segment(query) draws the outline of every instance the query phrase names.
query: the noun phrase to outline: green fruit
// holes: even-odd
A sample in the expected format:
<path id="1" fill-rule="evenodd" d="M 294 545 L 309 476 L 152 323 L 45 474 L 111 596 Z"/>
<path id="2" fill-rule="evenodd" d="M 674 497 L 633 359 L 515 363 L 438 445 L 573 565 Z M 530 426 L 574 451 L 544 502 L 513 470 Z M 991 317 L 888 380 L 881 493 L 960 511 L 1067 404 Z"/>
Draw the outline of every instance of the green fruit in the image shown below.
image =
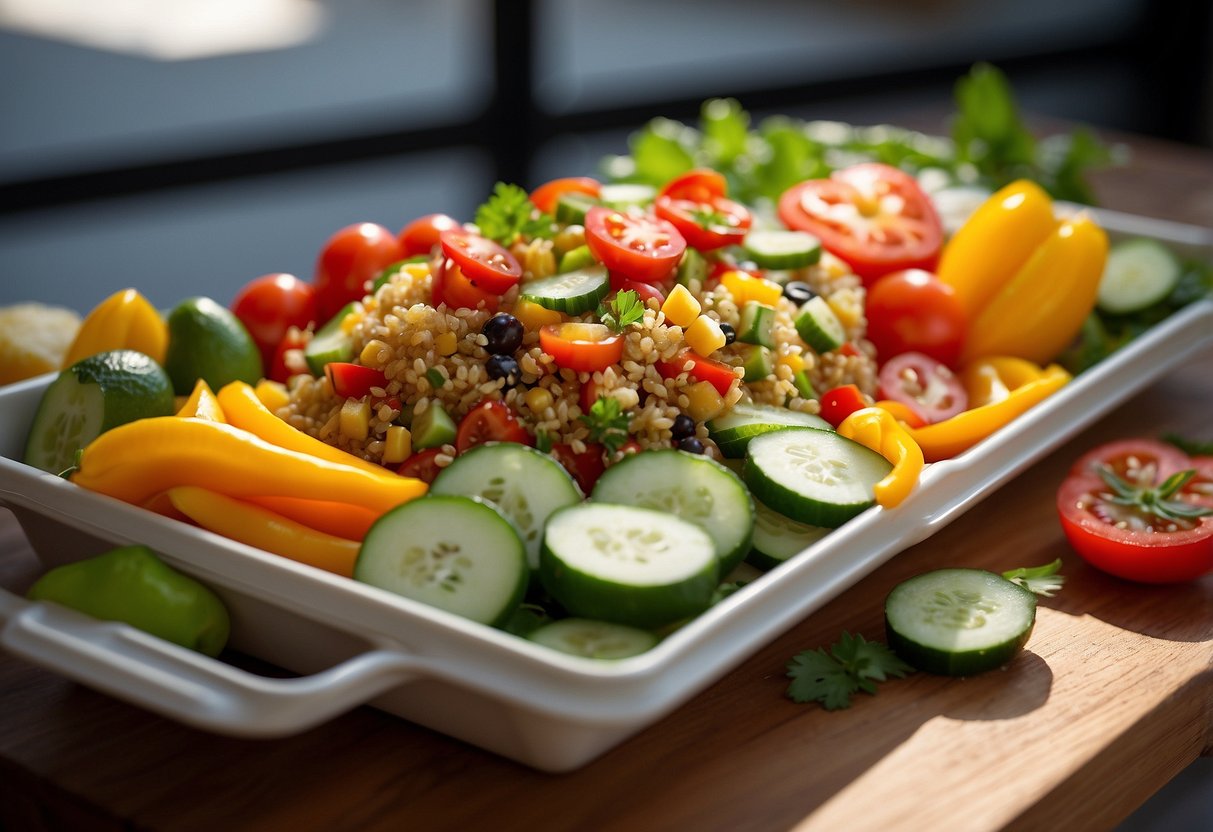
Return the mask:
<path id="1" fill-rule="evenodd" d="M 26 446 L 24 459 L 27 464 L 57 475 L 71 466 L 78 451 L 106 430 L 142 418 L 170 415 L 174 413 L 173 387 L 168 375 L 154 360 L 142 353 L 131 350 L 118 350 L 102 353 L 83 359 L 62 372 L 46 389 L 32 423 Z"/>
<path id="2" fill-rule="evenodd" d="M 95 557 L 55 568 L 43 575 L 28 591 L 30 600 L 55 602 L 99 619 L 124 622 L 158 637 L 211 656 L 217 656 L 227 642 L 230 628 L 229 614 L 220 599 L 205 586 L 168 566 L 146 546 L 132 545 L 111 550 Z"/>
<path id="3" fill-rule="evenodd" d="M 169 341 L 165 366 L 177 394 L 183 396 L 191 394 L 198 378 L 204 379 L 214 391 L 237 379 L 253 385 L 261 379 L 263 370 L 260 352 L 247 330 L 229 309 L 208 298 L 199 297 L 183 300 L 168 316 Z"/>

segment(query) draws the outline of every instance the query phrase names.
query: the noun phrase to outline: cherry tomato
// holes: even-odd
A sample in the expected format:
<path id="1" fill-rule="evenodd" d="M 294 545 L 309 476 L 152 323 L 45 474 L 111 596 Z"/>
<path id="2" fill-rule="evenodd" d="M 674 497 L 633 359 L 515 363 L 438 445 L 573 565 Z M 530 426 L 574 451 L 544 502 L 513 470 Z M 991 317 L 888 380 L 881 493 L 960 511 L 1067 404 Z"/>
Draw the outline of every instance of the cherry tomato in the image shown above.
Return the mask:
<path id="1" fill-rule="evenodd" d="M 551 214 L 555 212 L 557 203 L 562 196 L 569 193 L 578 193 L 597 198 L 601 190 L 601 184 L 596 180 L 590 177 L 567 177 L 553 180 L 542 184 L 531 193 L 530 198 L 531 203 L 543 213 Z"/>
<path id="2" fill-rule="evenodd" d="M 879 163 L 863 163 L 837 171 L 828 179 L 807 180 L 786 190 L 778 202 L 778 213 L 785 226 L 817 235 L 825 249 L 846 262 L 868 284 L 885 274 L 911 268 L 933 269 L 938 260 L 943 240 L 943 228 L 933 205 L 912 176 L 891 166 Z"/>
<path id="3" fill-rule="evenodd" d="M 442 452 L 441 448 L 431 448 L 414 453 L 396 468 L 399 475 L 416 479 L 432 484 L 442 469 L 436 462 L 436 457 Z"/>
<path id="4" fill-rule="evenodd" d="M 650 299 L 656 299 L 660 305 L 665 302 L 665 295 L 660 288 L 651 284 L 633 280 L 621 274 L 611 272 L 609 276 L 611 289 L 617 292 L 632 290 L 637 294 L 642 303 L 646 303 Z"/>
<path id="5" fill-rule="evenodd" d="M 1070 471 L 1071 476 L 1095 475 L 1099 465 L 1108 466 L 1118 476 L 1134 485 L 1154 485 L 1177 472 L 1192 467 L 1191 460 L 1177 447 L 1151 438 L 1131 438 L 1105 443 L 1085 453 L 1075 462 Z"/>
<path id="6" fill-rule="evenodd" d="M 655 213 L 659 218 L 667 220 L 676 228 L 690 246 L 700 251 L 710 251 L 741 243 L 752 224 L 751 212 L 744 206 L 721 196 L 714 196 L 704 201 L 679 199 L 666 195 L 657 197 L 655 204 Z"/>
<path id="7" fill-rule="evenodd" d="M 360 399 L 371 394 L 372 388 L 383 388 L 386 384 L 386 379 L 382 371 L 371 367 L 347 362 L 329 362 L 324 368 L 326 376 L 335 394 L 340 397 Z"/>
<path id="8" fill-rule="evenodd" d="M 500 296 L 518 283 L 522 273 L 521 265 L 512 254 L 496 242 L 460 228 L 443 231 L 440 235 L 440 245 L 448 259 L 453 261 L 476 288 Z"/>
<path id="9" fill-rule="evenodd" d="M 688 373 L 689 377 L 699 381 L 706 381 L 712 385 L 722 397 L 727 395 L 732 385 L 740 379 L 732 366 L 699 355 L 692 350 L 686 349 L 680 353 L 672 360 L 667 362 L 659 361 L 656 366 L 660 374 L 666 379 L 675 378 L 681 374 L 688 360 L 692 365 Z"/>
<path id="10" fill-rule="evenodd" d="M 820 397 L 820 416 L 835 427 L 854 412 L 868 406 L 866 399 L 857 386 L 853 384 L 847 384 L 829 390 Z"/>
<path id="11" fill-rule="evenodd" d="M 907 352 L 894 357 L 881 366 L 878 376 L 879 398 L 902 402 L 911 408 L 928 424 L 945 420 L 967 409 L 968 399 L 965 389 L 949 368 L 929 356 L 914 352 Z"/>
<path id="12" fill-rule="evenodd" d="M 404 258 L 396 236 L 382 226 L 372 223 L 360 223 L 342 228 L 329 239 L 318 258 L 314 283 L 316 293 L 318 320 L 328 320 L 349 302 L 360 300 L 365 294 L 369 283 L 387 266 Z"/>
<path id="13" fill-rule="evenodd" d="M 918 269 L 910 269 L 887 275 L 868 288 L 866 300 L 867 336 L 876 347 L 879 360 L 883 361 L 905 352 L 920 352 L 954 368 L 959 359 L 967 327 L 965 312 L 952 287 L 942 282 L 932 273 Z"/>
<path id="14" fill-rule="evenodd" d="M 456 219 L 444 214 L 436 213 L 423 216 L 412 221 L 401 230 L 397 238 L 404 257 L 430 255 L 439 244 L 439 237 L 442 231 L 462 228 Z"/>
<path id="15" fill-rule="evenodd" d="M 275 351 L 291 327 L 304 330 L 317 321 L 317 308 L 315 290 L 311 285 L 290 274 L 274 273 L 261 276 L 249 282 L 238 292 L 231 304 L 232 311 L 245 327 L 262 353 L 264 363 L 268 366 L 273 360 Z"/>
<path id="16" fill-rule="evenodd" d="M 293 375 L 310 374 L 310 370 L 303 358 L 302 351 L 308 343 L 308 339 L 304 331 L 295 327 L 291 327 L 278 344 L 268 365 L 268 378 L 285 384 Z"/>
<path id="17" fill-rule="evenodd" d="M 575 452 L 568 443 L 556 443 L 551 448 L 550 455 L 566 469 L 577 483 L 583 494 L 590 494 L 597 480 L 605 470 L 604 447 L 598 443 L 586 443 L 586 450 L 580 453 Z"/>
<path id="18" fill-rule="evenodd" d="M 433 270 L 432 297 L 435 306 L 444 303 L 452 309 L 462 308 L 475 309 L 482 303 L 485 309 L 491 312 L 497 312 L 501 300 L 499 296 L 476 285 L 452 259 L 447 258 Z"/>
<path id="19" fill-rule="evenodd" d="M 685 240 L 674 226 L 665 220 L 649 216 L 627 214 L 601 206 L 589 208 L 586 217 L 586 243 L 594 257 L 609 268 L 639 282 L 657 284 L 666 279 L 676 267 L 686 248 Z"/>
<path id="20" fill-rule="evenodd" d="M 1163 519 L 1136 507 L 1113 502 L 1111 490 L 1100 477 L 1086 474 L 1068 476 L 1057 493 L 1057 507 L 1064 533 L 1075 551 L 1094 567 L 1113 575 L 1142 583 L 1169 583 L 1194 579 L 1213 570 L 1213 516 L 1187 519 Z"/>
<path id="21" fill-rule="evenodd" d="M 553 358 L 558 366 L 579 372 L 596 372 L 621 361 L 624 349 L 624 338 L 604 325 L 571 321 L 566 323 L 544 325 L 540 329 L 539 340 L 541 349 Z"/>
<path id="22" fill-rule="evenodd" d="M 474 406 L 462 419 L 457 429 L 455 445 L 458 452 L 462 453 L 474 446 L 487 442 L 512 442 L 529 445 L 533 443 L 532 437 L 518 421 L 508 406 L 497 400 L 485 400 Z"/>
<path id="23" fill-rule="evenodd" d="M 693 169 L 667 182 L 659 191 L 658 197 L 667 196 L 677 200 L 688 200 L 701 203 L 708 202 L 714 197 L 724 197 L 727 193 L 727 180 L 721 173 L 712 169 Z"/>

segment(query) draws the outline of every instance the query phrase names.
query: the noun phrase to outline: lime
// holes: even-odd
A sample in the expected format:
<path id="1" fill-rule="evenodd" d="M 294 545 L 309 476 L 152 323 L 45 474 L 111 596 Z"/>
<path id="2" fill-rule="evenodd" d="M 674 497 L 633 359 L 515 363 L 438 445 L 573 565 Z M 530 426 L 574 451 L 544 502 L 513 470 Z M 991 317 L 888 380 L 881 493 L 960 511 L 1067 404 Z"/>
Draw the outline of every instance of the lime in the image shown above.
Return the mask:
<path id="1" fill-rule="evenodd" d="M 263 369 L 259 349 L 239 319 L 225 307 L 208 298 L 198 297 L 184 300 L 173 309 L 168 317 L 169 339 L 165 368 L 178 395 L 189 396 L 199 378 L 203 378 L 212 389 L 217 391 L 230 382 L 240 380 L 252 385 L 261 380 Z"/>
<path id="2" fill-rule="evenodd" d="M 97 354 L 79 361 L 63 371 L 46 389 L 32 423 L 25 451 L 25 463 L 56 475 L 73 465 L 76 452 L 106 430 L 140 418 L 174 414 L 174 396 L 171 382 L 165 371 L 147 355 L 131 350 L 117 350 Z"/>

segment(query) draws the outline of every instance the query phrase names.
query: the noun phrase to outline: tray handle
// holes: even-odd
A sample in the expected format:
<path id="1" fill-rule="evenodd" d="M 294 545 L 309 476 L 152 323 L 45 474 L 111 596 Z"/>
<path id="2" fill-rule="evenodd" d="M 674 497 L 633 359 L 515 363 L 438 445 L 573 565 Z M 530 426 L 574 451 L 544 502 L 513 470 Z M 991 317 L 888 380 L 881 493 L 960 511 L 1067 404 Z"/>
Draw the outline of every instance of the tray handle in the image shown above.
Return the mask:
<path id="1" fill-rule="evenodd" d="M 0 587 L 0 647 L 63 676 L 182 723 L 226 735 L 251 738 L 275 738 L 300 733 L 366 702 L 399 684 L 422 675 L 422 660 L 395 649 L 375 648 L 313 675 L 280 679 L 253 674 L 150 635 L 122 623 L 97 620 L 56 604 L 28 601 Z"/>

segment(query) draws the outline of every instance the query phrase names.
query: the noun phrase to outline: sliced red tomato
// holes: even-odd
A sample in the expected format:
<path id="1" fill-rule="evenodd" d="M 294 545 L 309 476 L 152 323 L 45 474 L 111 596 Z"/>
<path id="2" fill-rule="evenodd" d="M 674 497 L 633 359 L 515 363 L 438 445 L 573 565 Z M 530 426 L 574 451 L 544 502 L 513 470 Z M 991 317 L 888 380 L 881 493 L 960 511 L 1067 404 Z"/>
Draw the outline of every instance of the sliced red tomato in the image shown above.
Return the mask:
<path id="1" fill-rule="evenodd" d="M 655 202 L 655 212 L 657 216 L 670 222 L 680 233 L 688 245 L 700 251 L 711 251 L 742 242 L 752 224 L 752 215 L 747 207 L 721 196 L 714 196 L 705 201 L 678 199 L 667 195 L 658 197 Z"/>
<path id="2" fill-rule="evenodd" d="M 968 397 L 964 387 L 948 367 L 932 358 L 917 352 L 906 352 L 894 357 L 881 366 L 878 375 L 879 398 L 902 402 L 911 408 L 928 424 L 942 421 L 958 414 L 968 408 Z"/>
<path id="3" fill-rule="evenodd" d="M 579 372 L 596 372 L 621 361 L 625 345 L 623 336 L 600 324 L 576 322 L 559 323 L 541 326 L 539 337 L 540 347 L 546 353 L 552 356 L 558 366 Z"/>
<path id="4" fill-rule="evenodd" d="M 692 350 L 686 349 L 669 362 L 661 361 L 656 364 L 659 374 L 668 379 L 675 378 L 682 373 L 689 361 L 691 365 L 687 375 L 697 381 L 706 381 L 712 385 L 722 397 L 727 395 L 733 384 L 739 381 L 739 377 L 731 366 L 699 355 Z"/>
<path id="5" fill-rule="evenodd" d="M 891 166 L 879 163 L 863 163 L 836 171 L 830 178 L 808 180 L 790 188 L 779 198 L 778 211 L 781 221 L 790 228 L 805 231 L 819 238 L 824 248 L 847 263 L 868 284 L 889 273 L 910 268 L 935 269 L 943 239 L 942 225 L 930 200 L 911 175 Z"/>
<path id="6" fill-rule="evenodd" d="M 499 296 L 518 283 L 522 273 L 521 265 L 509 251 L 494 241 L 460 228 L 444 230 L 440 235 L 440 244 L 447 258 L 455 262 L 466 276 L 479 289 Z"/>
<path id="7" fill-rule="evenodd" d="M 461 308 L 476 309 L 482 302 L 485 309 L 491 312 L 497 312 L 501 300 L 499 296 L 476 285 L 452 259 L 447 258 L 433 270 L 433 280 L 431 293 L 434 304 L 444 303 L 449 307 L 455 309 Z"/>
<path id="8" fill-rule="evenodd" d="M 439 448 L 432 448 L 413 453 L 396 469 L 399 475 L 416 479 L 432 484 L 442 469 L 436 462 L 436 457 L 443 451 Z"/>
<path id="9" fill-rule="evenodd" d="M 458 452 L 462 453 L 474 446 L 488 442 L 512 442 L 529 445 L 533 444 L 533 438 L 521 424 L 507 405 L 497 400 L 485 400 L 474 406 L 462 419 L 457 429 L 455 445 Z"/>
<path id="10" fill-rule="evenodd" d="M 362 365 L 345 362 L 331 362 L 325 365 L 325 374 L 335 394 L 341 397 L 359 399 L 372 394 L 372 388 L 383 388 L 386 384 L 386 379 L 382 371 Z"/>
<path id="11" fill-rule="evenodd" d="M 686 248 L 686 241 L 674 226 L 665 220 L 650 216 L 624 213 L 601 206 L 589 208 L 586 217 L 586 243 L 594 257 L 612 271 L 617 272 L 639 282 L 657 284 L 667 279 L 676 267 Z"/>
<path id="12" fill-rule="evenodd" d="M 866 399 L 857 386 L 853 384 L 847 384 L 829 390 L 820 397 L 820 416 L 835 427 L 854 412 L 868 406 Z"/>
<path id="13" fill-rule="evenodd" d="M 867 336 L 876 347 L 878 360 L 885 361 L 899 354 L 912 351 L 927 355 L 944 364 L 955 367 L 959 359 L 967 328 L 965 312 L 952 287 L 925 270 L 909 269 L 884 276 L 866 291 Z"/>
<path id="14" fill-rule="evenodd" d="M 398 241 L 404 257 L 430 255 L 438 245 L 441 232 L 448 230 L 461 228 L 460 222 L 447 215 L 437 213 L 426 215 L 413 220 L 399 232 Z"/>
<path id="15" fill-rule="evenodd" d="M 1069 476 L 1062 484 L 1057 494 L 1057 507 L 1064 533 L 1074 550 L 1094 567 L 1119 577 L 1143 583 L 1168 583 L 1192 580 L 1213 570 L 1213 516 L 1185 519 L 1168 519 L 1132 506 L 1113 501 L 1112 489 L 1099 477 L 1087 473 Z"/>
<path id="16" fill-rule="evenodd" d="M 312 285 L 291 274 L 273 273 L 256 278 L 240 289 L 231 304 L 231 310 L 246 328 L 261 352 L 265 365 L 269 365 L 279 344 L 292 326 L 304 330 L 316 322 L 317 310 L 315 291 Z"/>
<path id="17" fill-rule="evenodd" d="M 676 200 L 688 200 L 699 203 L 709 202 L 711 198 L 726 196 L 728 188 L 727 181 L 723 174 L 713 169 L 693 169 L 667 182 L 658 193 L 658 197 L 668 196 Z"/>
<path id="18" fill-rule="evenodd" d="M 404 258 L 395 235 L 383 226 L 372 223 L 360 223 L 340 229 L 328 241 L 318 257 L 314 282 L 317 306 L 317 320 L 327 321 L 348 303 L 362 299 L 372 281 L 389 265 Z"/>
<path id="19" fill-rule="evenodd" d="M 556 443 L 551 448 L 550 455 L 566 469 L 577 483 L 583 494 L 589 495 L 601 474 L 605 471 L 604 446 L 598 443 L 587 443 L 584 452 L 576 453 L 568 443 Z"/>
<path id="20" fill-rule="evenodd" d="M 1095 475 L 1099 465 L 1107 466 L 1118 476 L 1136 485 L 1154 486 L 1174 473 L 1192 467 L 1191 460 L 1177 447 L 1151 438 L 1131 438 L 1105 443 L 1083 454 L 1071 468 L 1070 475 Z"/>
<path id="21" fill-rule="evenodd" d="M 1181 489 L 1181 496 L 1191 502 L 1213 508 L 1213 456 L 1195 456 L 1190 459 L 1190 467 L 1196 470 L 1195 476 Z"/>
<path id="22" fill-rule="evenodd" d="M 542 184 L 530 194 L 530 202 L 543 213 L 551 214 L 555 212 L 557 203 L 562 196 L 571 193 L 583 194 L 596 198 L 600 195 L 601 185 L 597 180 L 590 177 L 566 177 L 556 179 Z"/>
<path id="23" fill-rule="evenodd" d="M 309 339 L 303 330 L 291 327 L 281 340 L 275 350 L 271 361 L 267 364 L 268 370 L 267 378 L 284 384 L 295 375 L 311 373 L 303 357 L 302 351 L 306 346 Z"/>

